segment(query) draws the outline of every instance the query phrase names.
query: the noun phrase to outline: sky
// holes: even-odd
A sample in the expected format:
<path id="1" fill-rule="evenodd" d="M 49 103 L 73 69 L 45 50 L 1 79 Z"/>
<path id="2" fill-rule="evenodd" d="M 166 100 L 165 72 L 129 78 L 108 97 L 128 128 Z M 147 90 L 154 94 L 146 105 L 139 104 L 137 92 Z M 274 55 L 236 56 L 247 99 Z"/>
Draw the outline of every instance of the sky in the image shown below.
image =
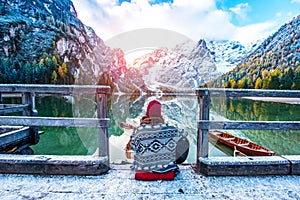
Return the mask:
<path id="1" fill-rule="evenodd" d="M 239 41 L 244 44 L 268 37 L 277 31 L 280 27 L 300 14 L 300 0 L 72 0 L 78 14 L 78 18 L 85 24 L 93 28 L 99 37 L 105 41 L 119 34 L 137 29 L 148 28 L 154 28 L 171 30 L 190 38 L 195 41 L 202 39 L 211 40 L 232 40 Z"/>

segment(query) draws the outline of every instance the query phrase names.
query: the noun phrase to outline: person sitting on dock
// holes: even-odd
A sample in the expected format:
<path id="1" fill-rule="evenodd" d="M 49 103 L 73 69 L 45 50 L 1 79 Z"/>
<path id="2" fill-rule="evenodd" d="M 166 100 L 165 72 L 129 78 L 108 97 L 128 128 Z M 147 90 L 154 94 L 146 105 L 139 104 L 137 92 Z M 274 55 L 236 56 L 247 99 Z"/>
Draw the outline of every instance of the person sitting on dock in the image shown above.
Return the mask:
<path id="1" fill-rule="evenodd" d="M 177 164 L 184 162 L 188 154 L 189 144 L 186 138 L 187 134 L 184 130 L 180 130 L 173 126 L 164 123 L 161 111 L 162 107 L 161 102 L 154 100 L 149 102 L 146 112 L 146 115 L 141 118 L 140 127 L 135 127 L 131 125 L 126 125 L 124 122 L 119 125 L 124 128 L 130 128 L 134 129 L 131 139 L 127 144 L 126 149 L 133 149 L 135 153 L 134 156 L 134 163 L 136 172 L 135 175 L 135 179 L 140 180 L 173 180 L 179 168 L 178 168 Z M 180 149 L 176 148 L 180 146 Z"/>

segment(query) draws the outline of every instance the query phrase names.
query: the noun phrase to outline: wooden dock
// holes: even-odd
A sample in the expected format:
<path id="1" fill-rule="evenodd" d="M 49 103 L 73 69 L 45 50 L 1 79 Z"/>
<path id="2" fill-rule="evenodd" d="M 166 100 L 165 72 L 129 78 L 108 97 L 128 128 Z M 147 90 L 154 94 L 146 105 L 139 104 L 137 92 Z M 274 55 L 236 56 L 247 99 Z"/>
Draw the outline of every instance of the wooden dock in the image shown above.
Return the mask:
<path id="1" fill-rule="evenodd" d="M 0 165 L 1 173 L 32 173 L 45 174 L 62 174 L 83 175 L 85 170 L 87 175 L 98 175 L 108 172 L 110 168 L 109 157 L 108 134 L 108 129 L 110 120 L 107 117 L 107 103 L 110 90 L 109 86 L 55 85 L 14 85 L 0 84 L 0 94 L 21 94 L 22 98 L 22 104 L 18 105 L 10 105 L 0 104 L 0 125 L 11 126 L 19 126 L 30 127 L 32 133 L 37 136 L 39 126 L 57 126 L 80 127 L 96 127 L 99 129 L 98 134 L 99 157 L 88 157 L 67 156 L 59 157 L 50 155 L 42 156 L 7 157 L 0 155 Z M 300 130 L 300 121 L 278 121 L 274 122 L 266 121 L 212 121 L 209 117 L 211 97 L 223 97 L 227 98 L 240 97 L 279 97 L 300 98 L 300 91 L 253 90 L 231 89 L 212 89 L 202 88 L 194 91 L 199 103 L 199 115 L 197 139 L 197 168 L 200 173 L 207 175 L 216 175 L 220 176 L 227 175 L 285 175 L 289 174 L 300 175 L 299 165 L 300 161 L 299 156 L 276 156 L 271 158 L 265 157 L 228 158 L 208 157 L 208 132 L 210 129 L 229 130 Z M 97 118 L 70 118 L 48 117 L 38 117 L 38 112 L 35 106 L 35 97 L 39 94 L 45 94 L 50 95 L 54 94 L 71 95 L 94 94 L 97 107 Z M 22 112 L 23 116 L 5 116 L 9 112 Z M 10 171 L 8 166 L 15 166 Z M 178 95 L 184 95 L 183 91 Z"/>
<path id="2" fill-rule="evenodd" d="M 97 199 L 118 200 L 133 200 L 140 199 L 155 200 L 159 199 L 170 200 L 179 200 L 212 199 L 222 200 L 225 199 L 300 199 L 300 193 L 299 176 L 252 176 L 248 177 L 234 176 L 208 176 L 200 175 L 193 170 L 192 166 L 184 166 L 180 165 L 180 172 L 177 176 L 174 181 L 154 181 L 148 182 L 134 180 L 134 171 L 130 170 L 130 166 L 124 165 L 112 165 L 110 170 L 106 173 L 100 176 L 69 176 L 53 175 L 49 176 L 10 174 L 0 174 L 0 194 L 2 198 L 6 200 L 23 199 L 78 199 L 93 200 Z"/>
<path id="3" fill-rule="evenodd" d="M 14 149 L 12 153 L 17 152 L 21 149 L 29 150 L 30 146 L 38 143 L 40 133 L 37 128 L 40 126 L 73 127 L 98 127 L 98 147 L 99 151 L 97 157 L 85 156 L 54 156 L 50 155 L 46 156 L 10 155 L 0 154 L 0 173 L 56 174 L 73 175 L 97 175 L 105 173 L 109 170 L 108 135 L 109 120 L 107 117 L 107 97 L 111 89 L 107 86 L 57 85 L 32 85 L 0 84 L 0 126 L 5 127 L 9 126 L 17 130 L 12 134 L 6 133 L 2 135 L 2 143 L 9 143 L 8 147 L 3 151 Z M 51 95 L 55 94 L 66 95 L 74 95 L 90 94 L 95 96 L 95 101 L 97 105 L 97 118 L 39 117 L 35 105 L 36 95 Z M 3 104 L 2 94 L 7 95 L 12 93 L 19 96 L 23 99 L 21 104 Z M 21 113 L 21 115 L 6 115 L 12 113 Z M 3 149 L 6 146 L 2 145 Z"/>
<path id="4" fill-rule="evenodd" d="M 232 157 L 226 158 L 212 157 L 208 157 L 208 134 L 209 130 L 300 130 L 300 121 L 222 121 L 218 121 L 210 120 L 209 114 L 210 110 L 210 98 L 213 97 L 233 98 L 252 97 L 277 97 L 300 98 L 300 91 L 266 90 L 242 89 L 228 89 L 206 88 L 196 90 L 196 92 L 200 106 L 199 113 L 197 148 L 197 165 L 200 172 L 207 175 L 259 175 L 282 174 L 295 174 L 299 175 L 298 171 L 300 158 L 299 156 L 287 159 L 287 157 L 277 156 L 271 157 Z"/>

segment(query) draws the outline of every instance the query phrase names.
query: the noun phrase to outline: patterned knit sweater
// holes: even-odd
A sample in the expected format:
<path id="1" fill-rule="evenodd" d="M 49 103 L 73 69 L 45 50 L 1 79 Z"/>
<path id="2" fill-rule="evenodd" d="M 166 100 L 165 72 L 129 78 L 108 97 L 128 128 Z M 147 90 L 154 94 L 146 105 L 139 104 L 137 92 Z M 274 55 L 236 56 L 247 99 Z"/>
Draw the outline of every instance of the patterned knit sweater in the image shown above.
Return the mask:
<path id="1" fill-rule="evenodd" d="M 166 167 L 169 163 L 174 163 L 176 159 L 176 147 L 179 140 L 187 136 L 188 133 L 173 126 L 170 126 L 167 124 L 160 123 L 155 125 L 147 124 L 143 124 L 136 129 L 133 133 L 131 137 L 132 142 L 131 145 L 132 148 L 135 152 L 134 158 L 135 166 L 136 171 L 151 171 L 159 169 Z"/>

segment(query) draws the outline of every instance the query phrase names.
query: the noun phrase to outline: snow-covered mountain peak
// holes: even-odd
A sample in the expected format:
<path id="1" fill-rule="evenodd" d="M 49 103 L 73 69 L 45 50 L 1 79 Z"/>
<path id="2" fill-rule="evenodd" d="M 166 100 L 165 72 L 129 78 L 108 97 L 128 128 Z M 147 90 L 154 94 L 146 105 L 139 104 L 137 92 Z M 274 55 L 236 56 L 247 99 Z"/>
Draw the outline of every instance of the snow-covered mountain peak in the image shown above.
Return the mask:
<path id="1" fill-rule="evenodd" d="M 199 87 L 199 86 L 215 77 L 217 69 L 211 57 L 209 50 L 207 49 L 205 41 L 203 39 L 197 43 L 181 43 L 177 45 L 172 49 L 164 48 L 159 48 L 136 59 L 132 63 L 127 65 L 139 69 L 142 71 L 146 85 L 155 85 L 155 88 L 170 88 L 177 89 Z"/>
<path id="2" fill-rule="evenodd" d="M 239 64 L 247 55 L 258 47 L 262 41 L 261 40 L 244 45 L 237 41 L 223 40 L 219 41 L 210 41 L 206 44 L 208 48 L 211 53 L 213 59 L 217 66 L 219 72 L 224 73 L 225 73 L 231 70 Z"/>

